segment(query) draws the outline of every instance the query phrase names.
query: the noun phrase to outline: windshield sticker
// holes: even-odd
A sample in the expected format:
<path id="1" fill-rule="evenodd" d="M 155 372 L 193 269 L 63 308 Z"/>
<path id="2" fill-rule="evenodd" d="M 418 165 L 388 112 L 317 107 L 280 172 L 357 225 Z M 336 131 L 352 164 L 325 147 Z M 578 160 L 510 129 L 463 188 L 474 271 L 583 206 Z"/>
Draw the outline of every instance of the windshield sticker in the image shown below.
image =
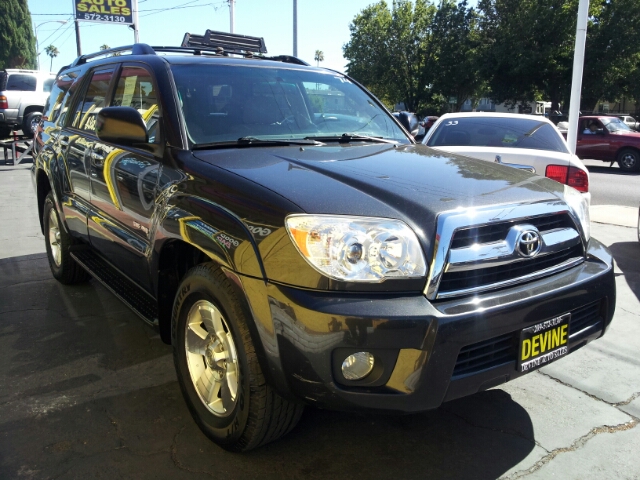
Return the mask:
<path id="1" fill-rule="evenodd" d="M 125 84 L 123 97 L 121 105 L 124 106 L 131 106 L 133 98 L 135 91 L 137 76 L 125 77 Z"/>
<path id="2" fill-rule="evenodd" d="M 456 120 L 452 120 L 448 121 L 445 125 L 446 126 L 453 126 L 458 125 L 458 121 Z"/>
<path id="3" fill-rule="evenodd" d="M 510 133 L 506 133 L 502 141 L 502 143 L 511 144 L 517 143 L 518 139 L 519 138 L 515 135 Z"/>

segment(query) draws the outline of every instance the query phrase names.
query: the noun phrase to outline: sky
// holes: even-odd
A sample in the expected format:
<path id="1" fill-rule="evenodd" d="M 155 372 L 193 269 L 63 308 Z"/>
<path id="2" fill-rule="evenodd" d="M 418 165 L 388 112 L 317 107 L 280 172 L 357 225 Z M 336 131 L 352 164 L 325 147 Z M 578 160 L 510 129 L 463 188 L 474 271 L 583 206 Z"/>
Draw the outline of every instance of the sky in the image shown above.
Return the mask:
<path id="1" fill-rule="evenodd" d="M 176 46 L 180 44 L 185 33 L 204 34 L 207 29 L 229 32 L 230 18 L 228 2 L 224 0 L 139 0 L 139 41 L 151 45 Z M 298 0 L 298 57 L 313 65 L 315 50 L 323 51 L 325 59 L 319 66 L 345 71 L 346 61 L 342 55 L 342 46 L 349 41 L 349 25 L 358 12 L 377 0 Z M 235 33 L 260 37 L 264 38 L 269 55 L 293 54 L 293 0 L 235 0 Z M 41 69 L 48 70 L 51 60 L 43 50 L 52 43 L 61 53 L 53 59 L 51 70 L 56 72 L 63 66 L 71 63 L 77 55 L 73 17 L 73 0 L 27 0 L 39 43 Z M 100 46 L 104 44 L 115 47 L 134 43 L 134 31 L 126 26 L 82 21 L 80 25 L 82 54 L 98 51 Z M 66 24 L 57 23 L 66 20 Z"/>

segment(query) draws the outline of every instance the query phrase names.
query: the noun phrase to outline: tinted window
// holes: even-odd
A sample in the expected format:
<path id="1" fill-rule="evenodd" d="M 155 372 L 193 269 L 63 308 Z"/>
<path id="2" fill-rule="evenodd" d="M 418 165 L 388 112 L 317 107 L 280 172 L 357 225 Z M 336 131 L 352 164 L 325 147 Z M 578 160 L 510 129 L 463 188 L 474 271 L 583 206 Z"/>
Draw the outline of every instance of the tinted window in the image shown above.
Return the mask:
<path id="1" fill-rule="evenodd" d="M 408 139 L 387 112 L 381 108 L 359 87 L 339 74 L 281 68 L 215 66 L 174 65 L 172 69 L 189 136 L 195 144 L 235 141 L 245 136 L 285 139 L 319 136 L 340 136 L 345 133 L 382 137 L 407 143 Z"/>
<path id="2" fill-rule="evenodd" d="M 92 132 L 95 132 L 95 127 L 97 115 L 102 108 L 106 106 L 109 84 L 114 72 L 113 68 L 96 70 L 92 76 L 82 102 L 79 102 L 74 113 L 73 126 L 77 128 Z"/>
<path id="3" fill-rule="evenodd" d="M 54 123 L 61 118 L 61 114 L 65 111 L 62 107 L 67 103 L 70 95 L 68 93 L 73 83 L 77 78 L 77 72 L 72 72 L 61 75 L 55 81 L 51 93 L 45 105 L 43 117 L 43 121 L 46 122 Z"/>
<path id="4" fill-rule="evenodd" d="M 129 66 L 125 66 L 122 70 L 116 88 L 111 106 L 127 106 L 137 109 L 146 123 L 149 135 L 149 142 L 152 143 L 159 141 L 157 133 L 157 129 L 160 113 L 152 78 L 151 74 L 145 69 L 141 67 Z"/>
<path id="5" fill-rule="evenodd" d="M 48 79 L 46 79 L 43 84 L 43 91 L 46 92 L 51 92 L 52 87 L 54 83 L 54 79 L 52 78 Z"/>
<path id="6" fill-rule="evenodd" d="M 11 74 L 8 78 L 6 88 L 6 90 L 23 91 L 35 91 L 36 89 L 37 80 L 35 76 L 31 75 L 21 74 Z"/>
<path id="7" fill-rule="evenodd" d="M 515 115 L 511 118 L 497 117 L 453 118 L 442 122 L 427 142 L 428 146 L 466 146 L 533 149 L 569 153 L 566 144 L 553 126 L 546 122 L 522 118 Z"/>

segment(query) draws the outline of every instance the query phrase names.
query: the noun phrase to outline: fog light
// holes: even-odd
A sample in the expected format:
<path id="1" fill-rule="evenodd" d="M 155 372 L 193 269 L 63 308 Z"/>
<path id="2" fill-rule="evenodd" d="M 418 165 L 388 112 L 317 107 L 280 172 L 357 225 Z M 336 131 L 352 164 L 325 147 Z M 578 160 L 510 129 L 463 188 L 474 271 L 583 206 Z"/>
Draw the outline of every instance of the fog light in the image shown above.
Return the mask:
<path id="1" fill-rule="evenodd" d="M 345 379 L 350 380 L 359 380 L 366 377 L 372 371 L 374 364 L 374 358 L 372 354 L 368 352 L 357 352 L 347 357 L 342 364 L 342 373 Z"/>

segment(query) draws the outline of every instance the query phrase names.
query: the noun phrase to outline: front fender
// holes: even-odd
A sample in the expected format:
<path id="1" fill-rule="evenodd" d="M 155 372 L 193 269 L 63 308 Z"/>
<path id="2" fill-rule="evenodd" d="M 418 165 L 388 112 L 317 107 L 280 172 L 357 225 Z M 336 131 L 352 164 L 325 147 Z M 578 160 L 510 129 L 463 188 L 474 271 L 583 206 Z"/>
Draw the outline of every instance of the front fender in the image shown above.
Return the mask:
<path id="1" fill-rule="evenodd" d="M 191 245 L 200 250 L 219 265 L 237 273 L 241 275 L 259 278 L 265 278 L 263 266 L 254 240 L 247 227 L 242 220 L 221 206 L 204 198 L 187 195 L 178 195 L 168 199 L 162 215 L 158 222 L 154 252 L 155 258 L 153 262 L 157 267 L 158 257 L 161 250 L 161 245 L 168 240 L 180 240 Z"/>

